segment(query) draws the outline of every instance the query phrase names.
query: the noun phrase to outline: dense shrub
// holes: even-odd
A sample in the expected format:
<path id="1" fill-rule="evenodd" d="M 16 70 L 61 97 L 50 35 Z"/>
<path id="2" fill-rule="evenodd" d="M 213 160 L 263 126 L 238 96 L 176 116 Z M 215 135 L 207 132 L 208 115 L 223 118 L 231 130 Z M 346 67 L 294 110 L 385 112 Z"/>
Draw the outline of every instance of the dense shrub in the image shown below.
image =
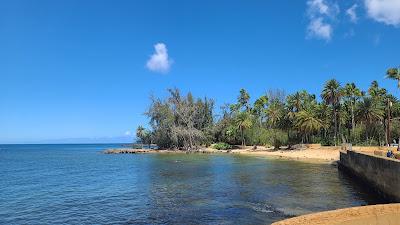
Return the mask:
<path id="1" fill-rule="evenodd" d="M 217 143 L 212 146 L 214 149 L 221 150 L 227 150 L 232 148 L 232 146 L 228 144 L 223 142 L 218 142 L 220 143 Z"/>
<path id="2" fill-rule="evenodd" d="M 267 144 L 268 144 L 275 147 L 275 149 L 277 149 L 282 146 L 288 144 L 288 138 L 287 133 L 279 129 L 271 129 L 265 134 L 266 136 Z"/>
<path id="3" fill-rule="evenodd" d="M 324 146 L 332 146 L 334 145 L 334 141 L 330 138 L 324 138 L 322 137 L 320 141 L 321 145 Z"/>

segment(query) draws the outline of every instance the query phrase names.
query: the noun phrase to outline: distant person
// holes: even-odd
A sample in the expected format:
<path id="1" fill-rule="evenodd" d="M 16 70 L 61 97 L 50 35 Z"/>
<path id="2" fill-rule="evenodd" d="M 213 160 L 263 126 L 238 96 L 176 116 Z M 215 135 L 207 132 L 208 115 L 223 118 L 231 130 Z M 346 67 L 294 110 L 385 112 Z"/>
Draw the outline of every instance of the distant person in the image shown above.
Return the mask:
<path id="1" fill-rule="evenodd" d="M 392 158 L 393 158 L 394 155 L 392 151 L 390 150 L 388 150 L 387 153 L 387 157 Z"/>

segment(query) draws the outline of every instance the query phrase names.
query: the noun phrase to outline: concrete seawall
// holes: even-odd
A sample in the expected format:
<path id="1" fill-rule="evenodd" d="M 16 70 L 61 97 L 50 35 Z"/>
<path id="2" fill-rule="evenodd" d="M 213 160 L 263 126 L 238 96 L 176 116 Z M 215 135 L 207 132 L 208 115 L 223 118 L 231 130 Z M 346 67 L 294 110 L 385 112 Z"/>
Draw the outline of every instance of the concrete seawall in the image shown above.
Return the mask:
<path id="1" fill-rule="evenodd" d="M 358 178 L 367 183 L 379 193 L 384 197 L 390 201 L 395 202 L 400 202 L 400 161 L 386 157 L 363 153 L 362 152 L 350 151 L 341 151 L 340 154 L 339 168 L 347 170 Z"/>

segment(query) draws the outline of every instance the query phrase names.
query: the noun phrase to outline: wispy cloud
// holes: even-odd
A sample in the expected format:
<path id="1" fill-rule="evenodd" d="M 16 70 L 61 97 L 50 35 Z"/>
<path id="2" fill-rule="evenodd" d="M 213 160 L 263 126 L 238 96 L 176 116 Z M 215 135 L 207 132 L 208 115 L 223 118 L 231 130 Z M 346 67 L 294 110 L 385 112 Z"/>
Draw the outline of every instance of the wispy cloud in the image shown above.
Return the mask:
<path id="1" fill-rule="evenodd" d="M 123 134 L 126 136 L 132 136 L 132 132 L 128 130 L 129 131 L 127 131 Z"/>
<path id="2" fill-rule="evenodd" d="M 331 3 L 325 0 L 307 0 L 307 14 L 310 21 L 307 27 L 307 38 L 315 38 L 330 41 L 332 37 L 333 33 L 333 28 L 331 23 L 339 12 L 340 10 L 338 4 Z"/>
<path id="3" fill-rule="evenodd" d="M 350 38 L 354 36 L 355 36 L 355 32 L 353 28 L 349 29 L 345 34 L 344 32 L 344 38 Z"/>
<path id="4" fill-rule="evenodd" d="M 331 39 L 332 33 L 332 27 L 330 24 L 324 23 L 322 18 L 318 18 L 311 20 L 309 25 L 308 26 L 307 31 L 308 29 L 308 35 L 309 37 L 313 37 L 321 39 L 324 39 L 328 41 Z"/>
<path id="5" fill-rule="evenodd" d="M 148 61 L 147 60 L 146 66 L 149 70 L 154 72 L 165 73 L 169 72 L 170 68 L 172 64 L 172 60 L 170 59 L 168 55 L 168 51 L 166 45 L 163 43 L 156 43 L 158 44 L 154 45 L 155 51 Z"/>
<path id="6" fill-rule="evenodd" d="M 358 6 L 359 5 L 355 4 L 354 5 L 350 7 L 350 8 L 346 10 L 346 15 L 348 15 L 350 19 L 351 22 L 356 23 L 357 23 L 358 19 L 358 17 L 356 11 L 356 10 Z"/>
<path id="7" fill-rule="evenodd" d="M 325 0 L 308 0 L 307 3 L 307 8 L 309 16 L 313 17 L 318 16 L 327 16 L 332 17 L 336 16 L 339 11 L 339 8 L 337 4 L 331 3 Z"/>
<path id="8" fill-rule="evenodd" d="M 364 0 L 365 8 L 367 9 L 367 13 L 369 17 L 379 22 L 380 22 L 384 23 L 388 25 L 399 26 L 400 24 L 400 1 L 398 0 Z"/>
<path id="9" fill-rule="evenodd" d="M 381 35 L 379 34 L 377 34 L 373 36 L 373 42 L 375 46 L 378 46 L 380 44 L 381 40 Z"/>

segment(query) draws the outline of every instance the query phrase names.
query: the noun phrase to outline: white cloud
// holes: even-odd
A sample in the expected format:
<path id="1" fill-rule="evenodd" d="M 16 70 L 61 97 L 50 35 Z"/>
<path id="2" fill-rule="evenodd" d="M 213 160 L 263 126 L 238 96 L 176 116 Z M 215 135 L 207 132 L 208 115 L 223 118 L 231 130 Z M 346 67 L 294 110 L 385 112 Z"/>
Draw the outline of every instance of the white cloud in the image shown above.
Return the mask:
<path id="1" fill-rule="evenodd" d="M 169 71 L 172 64 L 172 60 L 170 59 L 168 55 L 168 51 L 166 45 L 163 43 L 158 43 L 153 47 L 155 48 L 155 52 L 146 63 L 146 67 L 151 71 L 155 72 L 166 73 Z"/>
<path id="2" fill-rule="evenodd" d="M 325 0 L 308 0 L 307 3 L 308 9 L 308 13 L 310 17 L 323 16 L 334 17 L 340 12 L 338 4 L 335 3 L 335 4 L 329 2 Z"/>
<path id="3" fill-rule="evenodd" d="M 368 16 L 377 21 L 380 22 L 390 25 L 399 26 L 400 24 L 400 1 L 398 0 L 364 0 L 364 3 L 367 10 Z"/>
<path id="4" fill-rule="evenodd" d="M 358 17 L 356 11 L 356 10 L 358 6 L 359 5 L 355 4 L 353 6 L 346 10 L 346 13 L 349 17 L 351 22 L 356 23 L 357 23 L 358 19 Z"/>
<path id="5" fill-rule="evenodd" d="M 310 37 L 313 37 L 326 40 L 328 41 L 331 39 L 332 33 L 332 27 L 330 24 L 326 23 L 324 23 L 322 18 L 316 18 L 311 20 L 309 25 L 307 29 L 309 38 Z"/>
<path id="6" fill-rule="evenodd" d="M 123 134 L 126 136 L 132 136 L 132 132 L 128 130 L 129 131 L 127 131 Z"/>
<path id="7" fill-rule="evenodd" d="M 309 0 L 308 2 L 307 0 L 308 9 L 310 14 L 316 14 L 316 13 L 328 15 L 329 9 L 328 5 L 323 1 L 325 0 Z"/>
<path id="8" fill-rule="evenodd" d="M 326 0 L 307 0 L 307 14 L 310 21 L 307 27 L 307 38 L 315 38 L 324 40 L 328 41 L 331 40 L 333 33 L 333 28 L 331 23 L 336 17 L 340 10 L 338 4 L 329 2 Z"/>

